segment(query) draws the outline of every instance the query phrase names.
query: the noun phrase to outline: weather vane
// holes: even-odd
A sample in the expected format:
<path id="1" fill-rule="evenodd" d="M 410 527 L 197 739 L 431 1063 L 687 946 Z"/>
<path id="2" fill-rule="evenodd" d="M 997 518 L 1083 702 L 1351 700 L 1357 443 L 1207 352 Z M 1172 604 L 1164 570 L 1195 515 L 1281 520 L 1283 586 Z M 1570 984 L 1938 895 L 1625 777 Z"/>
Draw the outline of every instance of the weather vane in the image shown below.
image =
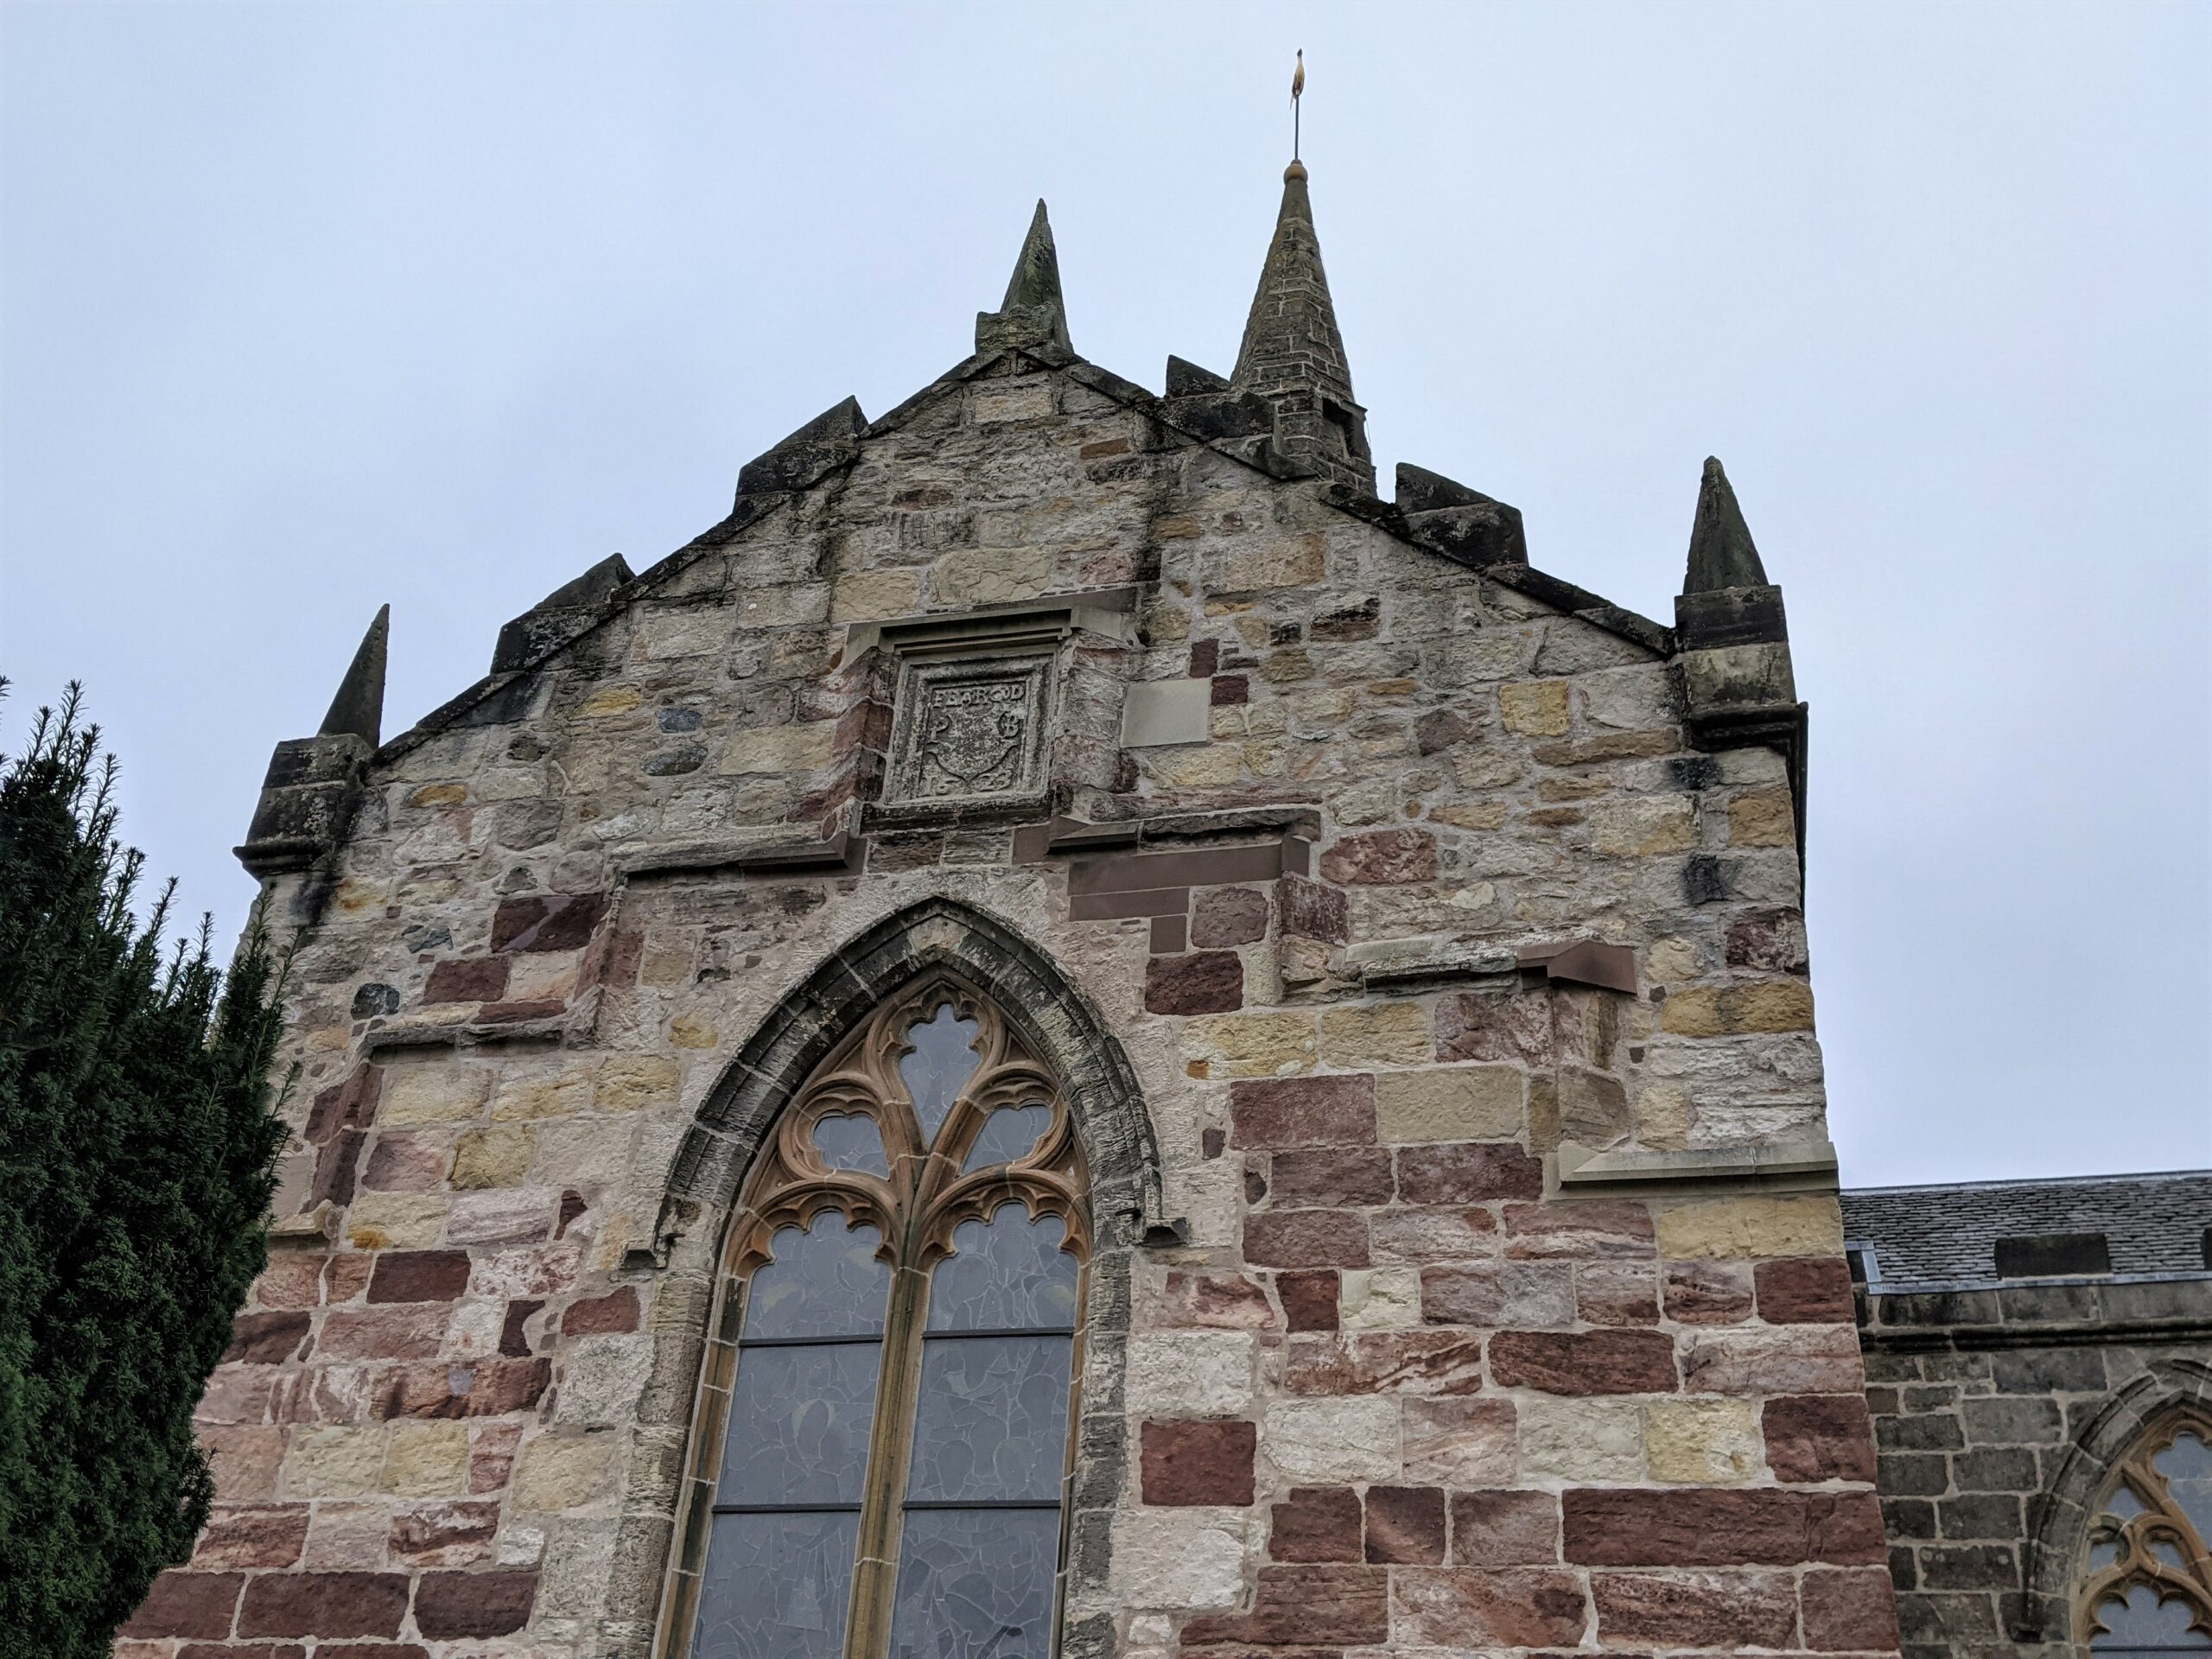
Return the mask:
<path id="1" fill-rule="evenodd" d="M 1302 48 L 1299 48 L 1291 92 L 1294 111 L 1294 161 L 1300 160 L 1300 100 L 1306 80 Z"/>

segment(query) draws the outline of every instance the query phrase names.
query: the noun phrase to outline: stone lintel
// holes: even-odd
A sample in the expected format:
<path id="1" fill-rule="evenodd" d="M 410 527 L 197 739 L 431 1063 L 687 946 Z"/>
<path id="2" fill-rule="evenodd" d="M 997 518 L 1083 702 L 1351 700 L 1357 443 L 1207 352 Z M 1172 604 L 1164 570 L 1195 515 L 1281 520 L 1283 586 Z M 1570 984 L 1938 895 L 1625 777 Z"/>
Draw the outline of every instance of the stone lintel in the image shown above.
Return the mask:
<path id="1" fill-rule="evenodd" d="M 1686 1150 L 1621 1149 L 1604 1152 L 1565 1141 L 1548 1160 L 1550 1196 L 1646 1190 L 1655 1186 L 1693 1185 L 1701 1189 L 1744 1189 L 1826 1192 L 1836 1190 L 1837 1158 L 1832 1142 L 1823 1141 Z"/>

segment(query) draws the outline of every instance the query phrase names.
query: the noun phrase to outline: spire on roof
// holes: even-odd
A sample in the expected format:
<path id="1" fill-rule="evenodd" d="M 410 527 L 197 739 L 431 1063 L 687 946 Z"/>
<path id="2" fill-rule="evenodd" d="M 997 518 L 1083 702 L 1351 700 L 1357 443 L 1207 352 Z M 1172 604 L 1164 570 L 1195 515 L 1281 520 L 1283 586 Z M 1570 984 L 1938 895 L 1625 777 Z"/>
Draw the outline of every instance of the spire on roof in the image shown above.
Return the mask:
<path id="1" fill-rule="evenodd" d="M 1015 346 L 1053 346 L 1071 356 L 1072 349 L 1067 328 L 1055 245 L 1045 201 L 1040 198 L 999 311 L 977 314 L 976 344 L 978 353 Z"/>
<path id="2" fill-rule="evenodd" d="M 380 607 L 355 653 L 318 732 L 321 736 L 354 735 L 365 740 L 372 750 L 378 746 L 385 678 L 389 604 Z"/>
<path id="3" fill-rule="evenodd" d="M 1306 166 L 1294 160 L 1287 169 L 1281 206 L 1231 378 L 1234 387 L 1265 398 L 1275 410 L 1277 444 L 1285 454 L 1372 495 L 1375 478 L 1363 426 L 1364 412 L 1353 398 L 1347 359 L 1337 322 L 1314 228 Z"/>
<path id="4" fill-rule="evenodd" d="M 1763 564 L 1722 464 L 1716 457 L 1706 459 L 1688 559 L 1685 594 L 1769 585 Z"/>

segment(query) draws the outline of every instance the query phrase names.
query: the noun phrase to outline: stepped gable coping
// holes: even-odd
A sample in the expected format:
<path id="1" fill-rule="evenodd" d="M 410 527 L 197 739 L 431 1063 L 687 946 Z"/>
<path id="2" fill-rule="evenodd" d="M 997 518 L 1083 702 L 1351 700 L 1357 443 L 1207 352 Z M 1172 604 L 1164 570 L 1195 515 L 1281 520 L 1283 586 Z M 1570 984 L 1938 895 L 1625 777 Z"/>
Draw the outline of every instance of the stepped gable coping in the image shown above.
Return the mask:
<path id="1" fill-rule="evenodd" d="M 1264 451 L 1259 457 L 1239 453 L 1192 429 L 1175 412 L 1172 401 L 1057 346 L 1044 343 L 974 353 L 858 432 L 854 452 L 798 488 L 739 493 L 731 513 L 601 598 L 575 629 L 510 670 L 486 676 L 378 748 L 371 763 L 390 763 L 450 728 L 501 692 L 528 685 L 545 664 L 709 553 L 723 548 L 787 499 L 811 489 L 851 465 L 861 445 L 899 429 L 928 404 L 1002 360 L 1015 358 L 1067 378 L 1154 421 L 1198 447 L 1281 482 L 1315 476 Z M 1664 658 L 1676 652 L 1675 630 L 1518 561 L 1482 565 L 1416 537 L 1400 508 L 1337 483 L 1323 485 L 1315 496 L 1323 505 L 1382 530 L 1399 541 L 1478 570 L 1484 577 Z M 765 453 L 804 437 L 822 416 Z M 844 412 L 849 398 L 828 413 Z"/>

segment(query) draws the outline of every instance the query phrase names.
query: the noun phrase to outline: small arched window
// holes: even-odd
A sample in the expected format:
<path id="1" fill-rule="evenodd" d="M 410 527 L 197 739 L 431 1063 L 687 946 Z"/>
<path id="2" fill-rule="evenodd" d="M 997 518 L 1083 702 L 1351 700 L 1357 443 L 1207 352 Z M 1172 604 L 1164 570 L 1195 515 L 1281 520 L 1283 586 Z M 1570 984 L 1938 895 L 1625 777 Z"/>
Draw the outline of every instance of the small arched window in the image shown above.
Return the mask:
<path id="1" fill-rule="evenodd" d="M 1081 1147 L 1061 1090 L 986 997 L 958 982 L 938 978 L 889 1003 L 829 1056 L 779 1120 L 749 1175 L 725 1246 L 723 1282 L 705 1362 L 663 1651 L 696 1659 L 1046 1659 L 1056 1623 L 1088 1228 Z"/>
<path id="2" fill-rule="evenodd" d="M 2134 1446 L 2111 1478 L 2092 1524 L 2079 1604 L 2079 1636 L 2096 1656 L 2212 1655 L 2212 1417 L 2190 1410 L 2167 1417 Z"/>

